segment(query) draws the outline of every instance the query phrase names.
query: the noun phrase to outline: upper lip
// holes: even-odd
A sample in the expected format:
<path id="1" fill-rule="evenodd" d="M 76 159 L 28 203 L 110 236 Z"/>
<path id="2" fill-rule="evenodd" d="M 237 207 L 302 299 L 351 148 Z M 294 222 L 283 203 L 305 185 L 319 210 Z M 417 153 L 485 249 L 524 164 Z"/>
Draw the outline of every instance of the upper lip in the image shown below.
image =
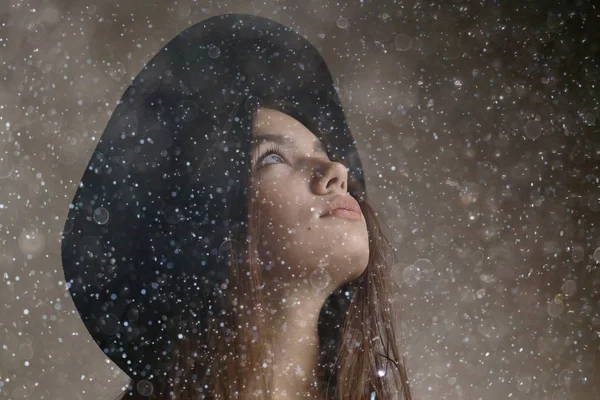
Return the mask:
<path id="1" fill-rule="evenodd" d="M 328 214 L 337 209 L 344 209 L 356 212 L 360 214 L 361 210 L 358 203 L 352 196 L 348 195 L 340 195 L 332 200 L 329 205 L 321 216 L 322 217 Z"/>

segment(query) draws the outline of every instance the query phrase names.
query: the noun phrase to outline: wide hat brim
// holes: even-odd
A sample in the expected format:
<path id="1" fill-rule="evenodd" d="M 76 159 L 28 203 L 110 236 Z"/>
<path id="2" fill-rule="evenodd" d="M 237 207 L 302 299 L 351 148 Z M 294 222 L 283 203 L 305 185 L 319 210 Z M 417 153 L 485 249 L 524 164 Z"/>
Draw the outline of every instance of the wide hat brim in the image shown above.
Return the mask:
<path id="1" fill-rule="evenodd" d="M 217 201 L 230 178 L 217 169 L 207 169 L 203 176 L 193 176 L 199 187 L 212 189 L 212 193 L 197 190 L 194 205 L 203 205 L 204 214 L 186 213 L 185 203 L 178 203 L 184 195 L 189 199 L 189 181 L 198 165 L 221 139 L 223 115 L 228 115 L 250 98 L 292 98 L 316 114 L 323 131 L 315 132 L 330 144 L 349 169 L 349 174 L 365 188 L 362 166 L 331 75 L 320 53 L 303 37 L 287 27 L 263 17 L 244 14 L 227 14 L 211 17 L 184 30 L 160 50 L 134 79 L 120 99 L 89 161 L 70 207 L 62 238 L 62 263 L 69 292 L 86 327 L 107 356 L 133 379 L 152 379 L 169 367 L 169 355 L 182 327 L 182 312 L 192 312 L 204 299 L 190 282 L 197 278 L 188 261 L 193 255 L 195 267 L 210 268 L 222 249 L 223 232 L 217 228 L 227 224 L 226 201 Z M 201 126 L 192 137 L 186 127 Z M 216 281 L 221 270 L 212 275 Z"/>

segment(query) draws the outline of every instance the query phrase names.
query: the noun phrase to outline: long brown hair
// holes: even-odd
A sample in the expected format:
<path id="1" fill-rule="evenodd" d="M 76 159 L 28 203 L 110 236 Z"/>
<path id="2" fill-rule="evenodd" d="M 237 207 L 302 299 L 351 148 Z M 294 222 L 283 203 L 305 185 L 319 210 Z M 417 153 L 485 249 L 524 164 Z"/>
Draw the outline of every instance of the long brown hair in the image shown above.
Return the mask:
<path id="1" fill-rule="evenodd" d="M 263 366 L 271 364 L 273 355 L 269 346 L 270 331 L 263 314 L 264 295 L 262 288 L 261 266 L 257 257 L 260 217 L 252 197 L 248 196 L 247 208 L 249 215 L 245 237 L 232 236 L 225 256 L 230 278 L 216 290 L 227 305 L 219 312 L 209 312 L 187 322 L 190 333 L 174 343 L 172 368 L 144 398 L 155 400 L 228 399 L 271 399 L 272 370 Z M 359 278 L 336 289 L 323 306 L 318 319 L 320 390 L 323 397 L 329 400 L 412 399 L 404 355 L 401 361 L 401 345 L 396 326 L 398 321 L 394 295 L 398 288 L 391 275 L 391 269 L 395 262 L 395 255 L 378 218 L 379 214 L 368 200 L 364 189 L 358 181 L 349 177 L 348 191 L 358 201 L 366 220 L 369 239 L 369 258 L 367 268 Z M 262 102 L 259 106 L 286 112 L 317 134 L 317 123 L 294 102 L 280 101 Z M 250 111 L 251 125 L 255 120 L 257 107 Z"/>

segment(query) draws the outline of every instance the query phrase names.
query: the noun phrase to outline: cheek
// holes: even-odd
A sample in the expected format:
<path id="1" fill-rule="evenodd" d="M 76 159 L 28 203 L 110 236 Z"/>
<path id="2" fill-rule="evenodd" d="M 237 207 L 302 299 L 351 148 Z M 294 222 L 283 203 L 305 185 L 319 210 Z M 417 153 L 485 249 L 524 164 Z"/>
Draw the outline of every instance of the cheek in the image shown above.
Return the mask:
<path id="1" fill-rule="evenodd" d="M 284 182 L 279 180 L 262 185 L 256 196 L 261 212 L 263 216 L 269 216 L 275 219 L 289 219 L 299 214 L 299 209 L 303 201 L 296 191 L 295 192 L 292 185 L 288 185 Z"/>
<path id="2" fill-rule="evenodd" d="M 269 189 L 263 189 L 258 196 L 258 208 L 260 209 L 261 221 L 261 225 L 269 229 L 279 229 L 280 225 L 286 226 L 287 224 L 294 214 L 292 210 L 293 204 L 285 195 L 281 190 L 271 188 Z"/>

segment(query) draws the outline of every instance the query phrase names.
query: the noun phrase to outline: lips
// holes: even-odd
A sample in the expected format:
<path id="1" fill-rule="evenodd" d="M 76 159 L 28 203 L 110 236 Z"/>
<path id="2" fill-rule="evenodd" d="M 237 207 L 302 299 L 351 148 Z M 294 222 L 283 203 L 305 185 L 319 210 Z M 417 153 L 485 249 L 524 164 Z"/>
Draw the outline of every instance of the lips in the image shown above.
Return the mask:
<path id="1" fill-rule="evenodd" d="M 352 196 L 348 195 L 342 195 L 335 198 L 329 205 L 321 216 L 322 217 L 326 216 L 331 213 L 335 210 L 341 209 L 351 211 L 356 213 L 361 214 L 362 212 L 358 203 Z"/>

